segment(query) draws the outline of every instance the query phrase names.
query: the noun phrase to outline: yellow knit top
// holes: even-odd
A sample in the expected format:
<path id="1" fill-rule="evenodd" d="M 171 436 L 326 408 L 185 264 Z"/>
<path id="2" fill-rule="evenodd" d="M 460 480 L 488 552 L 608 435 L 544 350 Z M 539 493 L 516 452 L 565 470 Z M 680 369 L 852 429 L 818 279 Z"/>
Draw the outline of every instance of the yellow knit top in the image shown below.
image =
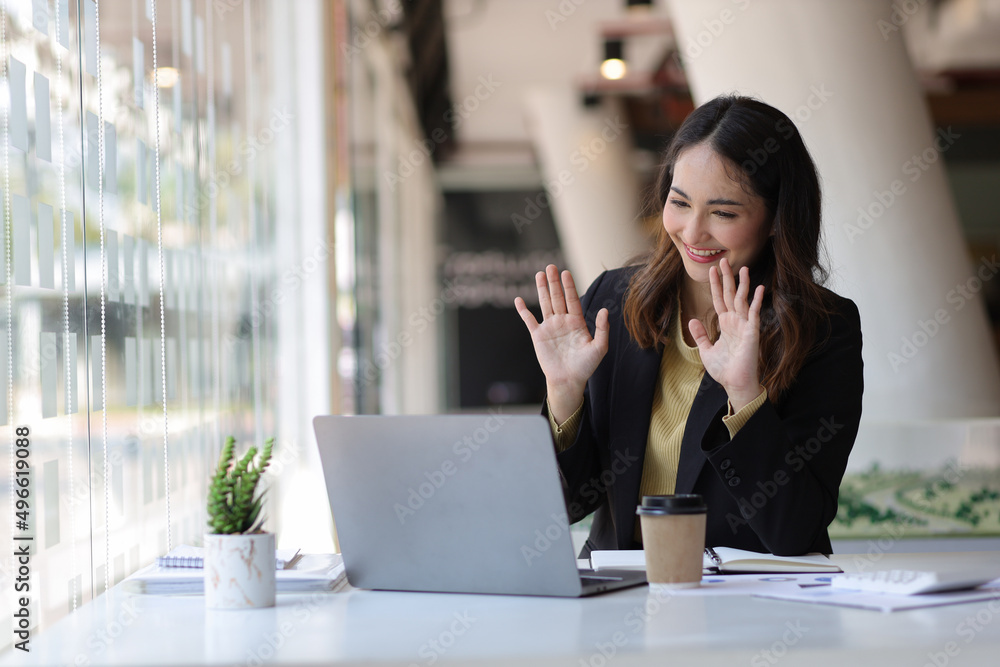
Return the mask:
<path id="1" fill-rule="evenodd" d="M 681 446 L 687 419 L 705 371 L 698 348 L 687 345 L 684 340 L 679 316 L 674 316 L 672 323 L 672 338 L 674 345 L 664 345 L 659 371 L 659 380 L 655 388 L 638 501 L 645 495 L 666 495 L 674 493 Z M 580 425 L 583 404 L 563 424 L 556 424 L 549 411 L 549 418 L 557 451 L 563 451 L 573 444 Z M 730 402 L 728 413 L 722 418 L 732 438 L 767 399 L 766 388 L 756 399 L 735 413 Z M 641 542 L 640 522 L 636 521 L 636 540 Z"/>

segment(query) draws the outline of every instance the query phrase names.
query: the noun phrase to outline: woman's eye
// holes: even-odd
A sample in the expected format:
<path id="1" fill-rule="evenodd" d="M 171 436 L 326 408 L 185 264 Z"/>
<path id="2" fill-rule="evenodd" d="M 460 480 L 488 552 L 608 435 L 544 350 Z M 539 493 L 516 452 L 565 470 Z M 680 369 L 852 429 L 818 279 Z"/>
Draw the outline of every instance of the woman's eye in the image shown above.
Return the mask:
<path id="1" fill-rule="evenodd" d="M 678 207 L 686 207 L 688 206 L 687 202 L 685 202 L 681 200 L 675 199 L 671 199 L 670 202 L 673 206 Z"/>
<path id="2" fill-rule="evenodd" d="M 716 211 L 715 214 L 723 218 L 731 219 L 736 217 L 736 214 L 726 211 Z"/>

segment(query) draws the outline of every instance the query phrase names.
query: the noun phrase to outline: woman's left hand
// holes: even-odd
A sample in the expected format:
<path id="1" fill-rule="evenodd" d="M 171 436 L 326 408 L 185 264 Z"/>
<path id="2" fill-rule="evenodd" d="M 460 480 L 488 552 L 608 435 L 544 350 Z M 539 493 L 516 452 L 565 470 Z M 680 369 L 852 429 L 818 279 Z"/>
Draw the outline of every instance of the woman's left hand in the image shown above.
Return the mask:
<path id="1" fill-rule="evenodd" d="M 718 267 L 711 267 L 709 274 L 713 304 L 717 314 L 720 333 L 718 340 L 713 344 L 703 323 L 697 319 L 689 321 L 689 329 L 699 349 L 702 362 L 706 370 L 726 391 L 734 411 L 738 411 L 757 397 L 763 389 L 760 384 L 758 370 L 760 321 L 759 316 L 763 301 L 764 285 L 756 287 L 752 302 L 748 303 L 749 271 L 747 267 L 741 267 L 738 289 L 731 267 L 724 257 Z"/>

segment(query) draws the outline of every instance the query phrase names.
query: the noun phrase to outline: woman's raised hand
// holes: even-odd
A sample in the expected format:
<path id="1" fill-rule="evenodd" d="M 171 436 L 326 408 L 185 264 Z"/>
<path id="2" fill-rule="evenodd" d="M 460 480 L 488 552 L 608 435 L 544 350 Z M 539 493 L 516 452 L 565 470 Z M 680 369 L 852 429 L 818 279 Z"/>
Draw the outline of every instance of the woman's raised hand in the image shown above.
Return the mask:
<path id="1" fill-rule="evenodd" d="M 595 333 L 592 337 L 587 327 L 582 308 L 571 273 L 567 269 L 560 274 L 555 265 L 548 265 L 545 271 L 536 273 L 536 284 L 543 320 L 539 324 L 520 296 L 515 299 L 515 307 L 530 333 L 538 362 L 546 378 L 549 406 L 553 418 L 559 423 L 565 421 L 581 404 L 586 383 L 608 350 L 609 318 L 607 309 L 603 308 L 597 313 Z"/>
<path id="2" fill-rule="evenodd" d="M 739 272 L 740 276 L 738 289 L 731 267 L 724 257 L 717 267 L 710 267 L 709 278 L 714 308 L 717 314 L 720 333 L 718 340 L 712 343 L 702 322 L 696 319 L 689 321 L 689 329 L 699 349 L 702 362 L 710 376 L 726 390 L 734 410 L 738 410 L 754 400 L 762 392 L 758 372 L 760 321 L 759 316 L 763 301 L 764 285 L 756 287 L 752 302 L 748 302 L 750 280 L 748 267 L 743 266 Z"/>

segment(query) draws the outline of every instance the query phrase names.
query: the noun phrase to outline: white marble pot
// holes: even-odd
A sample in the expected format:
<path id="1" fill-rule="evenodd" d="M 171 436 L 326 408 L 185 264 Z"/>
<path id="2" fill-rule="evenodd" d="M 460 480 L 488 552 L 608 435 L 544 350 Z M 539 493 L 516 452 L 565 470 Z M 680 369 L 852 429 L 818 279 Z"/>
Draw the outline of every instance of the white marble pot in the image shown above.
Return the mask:
<path id="1" fill-rule="evenodd" d="M 270 607 L 275 605 L 276 584 L 275 579 L 275 537 L 273 533 L 264 532 L 252 534 L 205 534 L 204 582 L 206 607 L 216 609 L 240 609 Z"/>

